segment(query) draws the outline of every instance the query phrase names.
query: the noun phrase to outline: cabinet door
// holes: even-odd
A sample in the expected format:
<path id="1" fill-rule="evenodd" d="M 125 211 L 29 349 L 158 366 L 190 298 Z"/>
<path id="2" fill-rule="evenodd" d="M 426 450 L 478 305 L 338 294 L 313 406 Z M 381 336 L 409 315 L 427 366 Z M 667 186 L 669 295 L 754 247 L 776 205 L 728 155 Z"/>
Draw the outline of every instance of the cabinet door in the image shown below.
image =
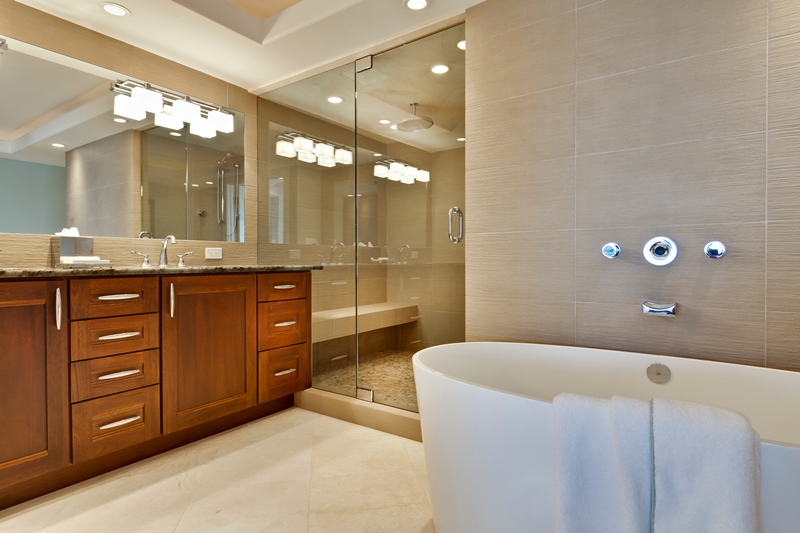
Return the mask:
<path id="1" fill-rule="evenodd" d="M 0 282 L 0 487 L 6 487 L 68 465 L 70 446 L 69 430 L 67 286 L 66 282 L 37 281 L 33 282 Z"/>
<path id="2" fill-rule="evenodd" d="M 166 434 L 199 424 L 256 405 L 257 398 L 256 291 L 256 274 L 162 277 L 162 364 L 163 430 Z"/>

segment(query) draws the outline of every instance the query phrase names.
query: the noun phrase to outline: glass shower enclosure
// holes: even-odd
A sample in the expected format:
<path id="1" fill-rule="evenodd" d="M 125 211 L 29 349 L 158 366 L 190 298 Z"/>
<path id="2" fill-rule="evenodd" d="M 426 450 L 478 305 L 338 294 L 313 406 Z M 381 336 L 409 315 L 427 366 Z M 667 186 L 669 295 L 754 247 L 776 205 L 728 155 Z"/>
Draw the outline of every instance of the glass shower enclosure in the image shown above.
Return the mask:
<path id="1" fill-rule="evenodd" d="M 463 216 L 464 194 L 464 52 L 459 44 L 464 40 L 464 26 L 460 25 L 404 46 L 323 73 L 264 94 L 259 100 L 259 264 L 320 264 L 324 268 L 312 274 L 313 387 L 412 411 L 418 411 L 411 361 L 413 354 L 426 347 L 464 340 L 465 321 Z"/>

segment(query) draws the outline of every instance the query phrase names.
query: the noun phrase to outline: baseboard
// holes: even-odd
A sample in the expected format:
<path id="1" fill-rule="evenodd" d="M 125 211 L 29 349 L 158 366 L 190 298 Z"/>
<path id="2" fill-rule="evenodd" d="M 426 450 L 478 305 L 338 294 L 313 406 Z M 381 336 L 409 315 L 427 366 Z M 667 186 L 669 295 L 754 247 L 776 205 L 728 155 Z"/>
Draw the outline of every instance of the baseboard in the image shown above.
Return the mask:
<path id="1" fill-rule="evenodd" d="M 314 412 L 395 435 L 421 442 L 422 438 L 420 419 L 420 414 L 391 407 L 317 389 L 312 388 L 295 394 L 295 406 Z"/>

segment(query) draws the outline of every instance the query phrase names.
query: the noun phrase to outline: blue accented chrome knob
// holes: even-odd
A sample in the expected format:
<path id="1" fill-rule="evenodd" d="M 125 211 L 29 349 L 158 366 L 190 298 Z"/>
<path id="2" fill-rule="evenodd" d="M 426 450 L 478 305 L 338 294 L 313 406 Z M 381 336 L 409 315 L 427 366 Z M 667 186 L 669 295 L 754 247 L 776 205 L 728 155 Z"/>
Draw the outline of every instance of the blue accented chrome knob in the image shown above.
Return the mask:
<path id="1" fill-rule="evenodd" d="M 611 242 L 606 244 L 602 248 L 602 253 L 606 258 L 611 259 L 618 257 L 621 251 L 621 247 L 616 243 Z"/>

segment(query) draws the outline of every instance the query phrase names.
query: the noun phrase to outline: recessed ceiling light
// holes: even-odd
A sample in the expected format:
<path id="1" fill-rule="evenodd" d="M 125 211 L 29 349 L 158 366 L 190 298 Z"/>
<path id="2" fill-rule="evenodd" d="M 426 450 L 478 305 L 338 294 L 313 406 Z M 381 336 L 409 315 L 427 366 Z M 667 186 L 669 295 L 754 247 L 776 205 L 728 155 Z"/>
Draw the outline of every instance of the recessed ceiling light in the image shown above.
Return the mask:
<path id="1" fill-rule="evenodd" d="M 462 137 L 455 139 L 460 142 L 465 142 L 466 139 Z"/>
<path id="2" fill-rule="evenodd" d="M 199 187 L 199 184 L 192 184 L 192 187 Z"/>
<path id="3" fill-rule="evenodd" d="M 351 194 L 348 194 L 347 197 L 352 197 L 355 195 Z"/>
<path id="4" fill-rule="evenodd" d="M 339 97 L 335 96 L 332 96 L 328 98 L 327 97 L 327 101 L 334 104 L 338 104 L 343 102 L 343 99 Z"/>
<path id="5" fill-rule="evenodd" d="M 128 121 L 122 118 L 114 118 L 113 121 L 117 123 L 125 123 Z"/>
<path id="6" fill-rule="evenodd" d="M 52 146 L 58 148 L 64 148 L 65 146 L 64 144 L 56 143 L 52 143 Z"/>
<path id="7" fill-rule="evenodd" d="M 407 8 L 413 10 L 420 10 L 426 8 L 428 5 L 428 0 L 404 0 L 403 4 Z"/>
<path id="8" fill-rule="evenodd" d="M 213 185 L 214 183 L 210 181 L 207 181 L 206 184 Z"/>
<path id="9" fill-rule="evenodd" d="M 443 74 L 449 71 L 450 67 L 446 65 L 435 65 L 431 67 L 431 71 L 436 74 Z"/>
<path id="10" fill-rule="evenodd" d="M 119 17 L 129 16 L 130 12 L 128 9 L 121 5 L 114 3 L 106 2 L 102 4 L 103 9 L 109 14 Z"/>
<path id="11" fill-rule="evenodd" d="M 467 41 L 463 40 L 457 43 L 457 47 L 462 50 L 465 50 L 466 48 L 466 42 Z"/>
<path id="12" fill-rule="evenodd" d="M 376 157 L 380 157 L 383 155 L 379 153 L 377 153 L 372 154 Z"/>
<path id="13" fill-rule="evenodd" d="M 394 130 L 397 130 L 397 125 L 392 125 L 390 128 Z"/>
<path id="14" fill-rule="evenodd" d="M 180 133 L 176 132 L 170 132 L 169 134 L 172 136 L 180 137 L 181 135 Z"/>
<path id="15" fill-rule="evenodd" d="M 386 119 L 382 119 L 378 121 L 380 122 L 379 123 L 386 125 L 391 123 L 391 121 Z"/>

